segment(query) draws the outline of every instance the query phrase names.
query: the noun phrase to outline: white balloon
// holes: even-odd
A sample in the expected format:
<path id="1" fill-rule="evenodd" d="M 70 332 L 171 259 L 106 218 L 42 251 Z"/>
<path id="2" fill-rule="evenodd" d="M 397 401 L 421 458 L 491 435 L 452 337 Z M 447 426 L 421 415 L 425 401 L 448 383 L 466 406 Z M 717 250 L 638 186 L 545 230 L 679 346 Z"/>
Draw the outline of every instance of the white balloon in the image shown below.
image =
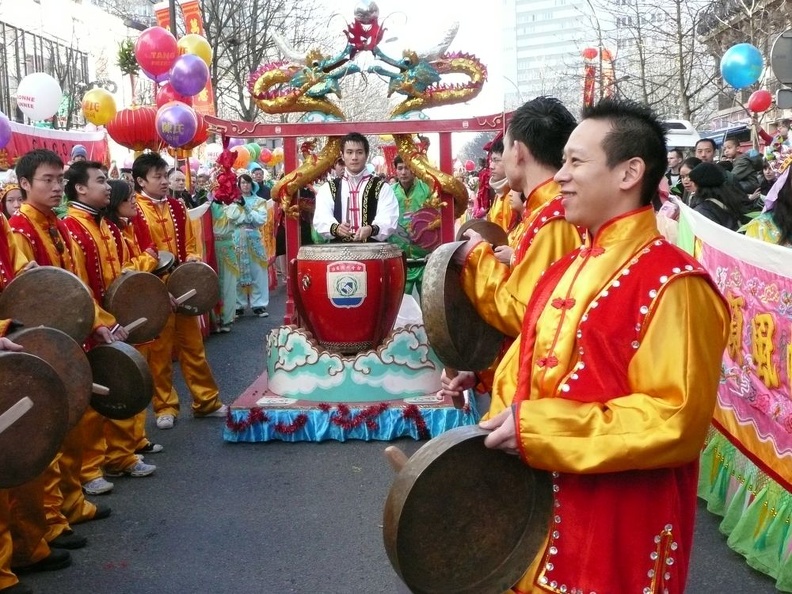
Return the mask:
<path id="1" fill-rule="evenodd" d="M 37 121 L 48 119 L 57 113 L 61 102 L 63 93 L 59 84 L 56 79 L 46 73 L 38 72 L 27 76 L 20 81 L 17 90 L 17 105 L 24 114 L 32 120 Z"/>
<path id="2" fill-rule="evenodd" d="M 204 162 L 209 164 L 213 166 L 222 152 L 223 148 L 219 143 L 209 143 L 205 146 L 204 153 Z"/>

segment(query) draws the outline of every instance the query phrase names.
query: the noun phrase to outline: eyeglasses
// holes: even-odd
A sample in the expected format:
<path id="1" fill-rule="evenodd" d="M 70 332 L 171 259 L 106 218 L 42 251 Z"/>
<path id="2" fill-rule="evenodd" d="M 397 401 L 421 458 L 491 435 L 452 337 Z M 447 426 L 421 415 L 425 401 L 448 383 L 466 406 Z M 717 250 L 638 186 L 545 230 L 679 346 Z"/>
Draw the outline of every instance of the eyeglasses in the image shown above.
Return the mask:
<path id="1" fill-rule="evenodd" d="M 63 254 L 65 250 L 65 247 L 57 227 L 52 226 L 48 228 L 48 232 L 59 254 Z"/>
<path id="2" fill-rule="evenodd" d="M 42 182 L 47 185 L 54 186 L 63 186 L 65 182 L 64 176 L 61 176 L 56 178 L 50 177 L 37 178 L 33 178 L 33 180 Z"/>

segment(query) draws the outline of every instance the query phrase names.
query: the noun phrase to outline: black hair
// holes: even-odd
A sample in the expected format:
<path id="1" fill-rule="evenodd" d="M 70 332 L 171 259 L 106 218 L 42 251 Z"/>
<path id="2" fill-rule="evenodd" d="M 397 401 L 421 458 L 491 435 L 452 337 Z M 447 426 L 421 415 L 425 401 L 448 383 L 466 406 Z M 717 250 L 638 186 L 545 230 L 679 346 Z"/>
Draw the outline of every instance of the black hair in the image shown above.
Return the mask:
<path id="1" fill-rule="evenodd" d="M 784 118 L 779 121 L 779 125 L 782 125 L 787 127 L 788 129 L 791 125 L 792 127 L 792 120 L 791 120 L 788 118 Z"/>
<path id="2" fill-rule="evenodd" d="M 552 97 L 540 96 L 524 104 L 515 111 L 507 129 L 507 134 L 511 142 L 518 141 L 526 146 L 535 160 L 541 164 L 556 169 L 560 169 L 563 163 L 563 150 L 571 133 L 577 125 L 575 118 L 559 100 Z"/>
<path id="3" fill-rule="evenodd" d="M 121 180 L 109 180 L 108 183 L 111 187 L 110 198 L 110 202 L 103 212 L 104 216 L 119 227 L 123 226 L 118 213 L 120 205 L 131 198 L 133 192 L 133 188 L 128 182 Z"/>
<path id="4" fill-rule="evenodd" d="M 739 147 L 741 143 L 740 142 L 738 138 L 732 137 L 730 138 L 726 138 L 723 142 L 724 146 L 726 142 L 734 142 L 737 147 Z"/>
<path id="5" fill-rule="evenodd" d="M 490 154 L 497 154 L 502 155 L 504 150 L 504 144 L 503 137 L 501 137 L 491 143 L 489 151 Z"/>
<path id="6" fill-rule="evenodd" d="M 780 190 L 777 199 L 770 212 L 774 222 L 779 229 L 781 237 L 779 244 L 792 243 L 792 174 L 789 174 L 783 186 Z"/>
<path id="7" fill-rule="evenodd" d="M 245 173 L 238 176 L 237 182 L 237 186 L 240 187 L 240 182 L 244 180 L 251 184 L 252 187 L 253 183 L 252 177 L 248 174 Z"/>
<path id="8" fill-rule="evenodd" d="M 670 153 L 675 153 L 680 159 L 684 159 L 684 155 L 682 150 L 678 148 L 672 148 L 667 151 Z"/>
<path id="9" fill-rule="evenodd" d="M 605 98 L 596 104 L 583 109 L 583 119 L 607 120 L 611 126 L 602 142 L 602 147 L 606 155 L 608 168 L 612 168 L 621 163 L 633 158 L 641 158 L 646 166 L 641 185 L 641 202 L 643 206 L 649 205 L 657 194 L 659 184 L 667 168 L 667 155 L 664 128 L 654 111 L 646 105 L 627 99 Z"/>
<path id="10" fill-rule="evenodd" d="M 716 142 L 711 138 L 701 138 L 696 142 L 695 147 L 697 148 L 699 144 L 703 142 L 705 143 L 709 143 L 711 146 L 714 152 L 717 148 Z"/>
<path id="11" fill-rule="evenodd" d="M 54 152 L 46 149 L 35 149 L 24 154 L 16 161 L 15 168 L 15 172 L 19 182 L 24 178 L 31 184 L 38 168 L 43 165 L 51 165 L 57 167 L 64 168 L 64 161 Z M 27 192 L 22 188 L 20 183 L 20 189 L 24 199 L 27 199 Z"/>
<path id="12" fill-rule="evenodd" d="M 138 178 L 146 179 L 149 173 L 153 170 L 168 170 L 168 164 L 158 153 L 144 153 L 135 159 L 132 170 L 135 190 L 139 192 L 143 190 L 138 182 Z"/>
<path id="13" fill-rule="evenodd" d="M 341 141 L 341 148 L 342 154 L 345 149 L 345 147 L 348 142 L 352 142 L 362 144 L 363 146 L 366 157 L 368 157 L 370 149 L 368 139 L 363 135 L 357 132 L 350 132 L 343 137 Z"/>
<path id="14" fill-rule="evenodd" d="M 64 174 L 66 181 L 64 192 L 69 201 L 78 201 L 79 198 L 76 187 L 78 185 L 87 185 L 90 178 L 89 170 L 94 169 L 102 171 L 102 163 L 95 161 L 89 161 L 81 160 L 71 164 L 69 168 Z"/>
<path id="15" fill-rule="evenodd" d="M 402 159 L 401 155 L 398 155 L 394 158 L 393 163 L 393 167 L 397 169 L 398 165 L 403 164 L 404 162 L 403 157 Z"/>
<path id="16" fill-rule="evenodd" d="M 680 168 L 685 167 L 691 170 L 697 166 L 702 163 L 702 160 L 696 157 L 689 157 L 681 163 Z"/>
<path id="17" fill-rule="evenodd" d="M 334 166 L 339 166 L 337 165 L 345 166 L 343 158 L 339 157 L 335 160 Z"/>
<path id="18" fill-rule="evenodd" d="M 727 183 L 724 177 L 724 183 L 718 186 L 698 186 L 694 195 L 694 199 L 691 205 L 694 209 L 708 199 L 714 199 L 720 201 L 724 206 L 726 211 L 730 213 L 736 221 L 741 221 L 744 217 L 747 206 L 745 193 L 731 183 Z"/>

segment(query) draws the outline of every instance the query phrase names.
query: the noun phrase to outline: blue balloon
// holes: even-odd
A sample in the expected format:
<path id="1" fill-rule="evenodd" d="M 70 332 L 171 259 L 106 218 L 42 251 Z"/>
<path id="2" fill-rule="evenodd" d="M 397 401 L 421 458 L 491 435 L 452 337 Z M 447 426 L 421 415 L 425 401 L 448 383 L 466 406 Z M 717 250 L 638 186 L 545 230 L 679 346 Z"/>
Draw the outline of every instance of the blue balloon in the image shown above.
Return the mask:
<path id="1" fill-rule="evenodd" d="M 721 60 L 720 69 L 724 81 L 735 89 L 741 89 L 750 86 L 759 80 L 764 66 L 761 52 L 753 45 L 746 43 L 742 43 L 729 48 L 724 54 Z"/>

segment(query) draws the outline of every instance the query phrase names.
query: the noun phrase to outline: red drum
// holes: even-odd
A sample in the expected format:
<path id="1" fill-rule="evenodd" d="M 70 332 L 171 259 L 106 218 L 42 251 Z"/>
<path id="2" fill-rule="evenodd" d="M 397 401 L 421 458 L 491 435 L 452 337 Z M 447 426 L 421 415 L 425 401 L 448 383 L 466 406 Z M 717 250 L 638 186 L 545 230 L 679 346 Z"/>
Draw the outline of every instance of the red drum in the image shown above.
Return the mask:
<path id="1" fill-rule="evenodd" d="M 398 314 L 405 285 L 405 269 L 403 253 L 397 246 L 386 243 L 334 244 L 301 246 L 296 260 L 292 262 L 293 293 L 298 312 L 305 326 L 327 350 L 343 354 L 355 354 L 378 346 L 391 330 Z"/>

